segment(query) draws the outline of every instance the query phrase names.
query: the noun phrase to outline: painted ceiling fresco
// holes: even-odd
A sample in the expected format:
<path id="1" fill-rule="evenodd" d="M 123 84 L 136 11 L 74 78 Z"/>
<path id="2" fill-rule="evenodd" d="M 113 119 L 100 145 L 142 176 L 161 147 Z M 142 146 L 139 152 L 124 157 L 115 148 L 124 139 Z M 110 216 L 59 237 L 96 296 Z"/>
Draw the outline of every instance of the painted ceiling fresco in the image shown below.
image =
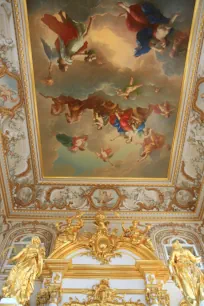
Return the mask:
<path id="1" fill-rule="evenodd" d="M 44 177 L 68 177 L 167 178 L 175 125 L 181 92 L 181 88 L 195 2 L 194 0 L 170 1 L 161 0 L 140 2 L 131 0 L 125 2 L 93 0 L 63 1 L 38 1 L 27 0 L 28 16 L 34 72 L 37 112 L 40 133 L 39 138 Z"/>
<path id="2" fill-rule="evenodd" d="M 42 219 L 47 218 L 60 218 L 79 210 L 85 213 L 85 218 L 92 218 L 96 210 L 104 210 L 114 218 L 139 218 L 145 220 L 202 220 L 204 211 L 204 189 L 203 178 L 204 156 L 204 49 L 203 45 L 204 23 L 204 1 L 197 0 L 164 1 L 160 0 L 139 3 L 135 0 L 120 3 L 108 0 L 38 1 L 2 0 L 0 10 L 0 207 L 5 207 L 3 215 L 10 218 Z"/>

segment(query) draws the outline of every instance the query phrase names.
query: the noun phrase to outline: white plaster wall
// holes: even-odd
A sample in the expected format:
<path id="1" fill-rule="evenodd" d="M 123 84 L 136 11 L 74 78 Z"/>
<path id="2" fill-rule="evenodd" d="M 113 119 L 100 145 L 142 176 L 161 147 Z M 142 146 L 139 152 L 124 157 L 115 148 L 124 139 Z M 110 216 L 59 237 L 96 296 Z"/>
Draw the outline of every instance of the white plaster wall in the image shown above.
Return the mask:
<path id="1" fill-rule="evenodd" d="M 143 279 L 124 279 L 126 280 L 120 279 L 110 279 L 109 282 L 111 288 L 116 289 L 143 289 L 145 288 L 145 284 Z M 62 288 L 70 288 L 77 289 L 75 288 L 82 289 L 90 289 L 96 284 L 100 283 L 100 280 L 92 279 L 77 279 L 67 278 L 62 280 Z M 103 277 L 100 278 L 103 279 Z"/>
<path id="2" fill-rule="evenodd" d="M 137 259 L 139 259 L 139 257 L 128 251 L 127 250 L 119 249 L 118 252 L 121 253 L 121 257 L 112 258 L 109 264 L 112 265 L 135 265 Z M 87 252 L 87 250 L 85 249 L 81 249 L 77 251 L 70 256 L 67 256 L 66 259 L 72 259 L 72 263 L 75 264 L 79 264 L 100 265 L 100 262 L 97 260 L 91 257 L 86 255 L 82 255 L 83 253 L 86 254 Z"/>
<path id="3" fill-rule="evenodd" d="M 31 297 L 30 302 L 30 306 L 36 306 L 36 298 L 37 294 L 40 290 L 42 287 L 42 282 L 40 281 L 36 281 L 35 280 L 34 291 Z"/>
<path id="4" fill-rule="evenodd" d="M 179 305 L 183 298 L 183 295 L 182 295 L 180 290 L 176 286 L 172 280 L 170 280 L 164 285 L 164 289 L 168 290 L 168 292 L 170 296 L 170 306 L 179 306 Z"/>

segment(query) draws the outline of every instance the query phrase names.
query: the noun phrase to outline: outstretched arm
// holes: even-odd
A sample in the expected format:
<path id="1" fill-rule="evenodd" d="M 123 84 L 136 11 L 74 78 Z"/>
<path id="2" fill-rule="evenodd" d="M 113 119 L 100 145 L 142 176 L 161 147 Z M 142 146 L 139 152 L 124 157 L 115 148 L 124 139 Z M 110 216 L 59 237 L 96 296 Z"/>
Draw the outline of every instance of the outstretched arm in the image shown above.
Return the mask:
<path id="1" fill-rule="evenodd" d="M 88 25 L 86 30 L 83 36 L 86 37 L 89 33 L 89 31 L 91 27 L 92 23 L 94 19 L 94 17 L 90 17 Z"/>
<path id="2" fill-rule="evenodd" d="M 169 24 L 170 26 L 173 25 L 173 24 L 175 21 L 180 15 L 179 13 L 176 13 L 170 20 Z"/>
<path id="3" fill-rule="evenodd" d="M 25 255 L 26 249 L 25 247 L 22 251 L 21 251 L 15 256 L 9 259 L 9 262 L 17 261 Z"/>
<path id="4" fill-rule="evenodd" d="M 145 153 L 145 154 L 142 158 L 137 160 L 137 162 L 141 162 L 147 158 L 149 154 Z"/>
<path id="5" fill-rule="evenodd" d="M 124 225 L 124 223 L 122 223 L 121 227 L 122 225 L 122 229 L 124 233 L 124 234 L 129 232 L 131 230 L 129 228 L 125 228 Z"/>
<path id="6" fill-rule="evenodd" d="M 49 96 L 47 96 L 41 93 L 39 93 L 41 96 L 47 99 L 49 98 L 52 99 L 55 97 Z"/>
<path id="7" fill-rule="evenodd" d="M 158 40 L 156 44 L 156 42 L 152 41 L 150 41 L 149 46 L 152 50 L 154 50 L 158 52 L 163 52 L 164 50 L 165 49 L 161 46 L 157 46 L 158 41 L 159 42 Z"/>

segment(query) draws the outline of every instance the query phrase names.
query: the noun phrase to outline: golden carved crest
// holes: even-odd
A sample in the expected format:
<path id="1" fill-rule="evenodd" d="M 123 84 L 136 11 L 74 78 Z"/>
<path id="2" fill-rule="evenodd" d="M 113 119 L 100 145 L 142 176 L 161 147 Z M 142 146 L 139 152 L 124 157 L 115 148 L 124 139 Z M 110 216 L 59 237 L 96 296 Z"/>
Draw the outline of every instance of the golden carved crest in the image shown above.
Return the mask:
<path id="1" fill-rule="evenodd" d="M 70 299 L 69 303 L 64 303 L 63 306 L 80 306 L 84 305 L 89 306 L 121 306 L 128 303 L 128 306 L 146 306 L 138 300 L 137 302 L 130 302 L 124 301 L 124 297 L 123 295 L 119 295 L 115 289 L 111 289 L 108 280 L 100 280 L 102 281 L 98 284 L 94 285 L 91 290 L 84 291 L 87 295 L 87 299 L 85 301 L 81 302 L 80 302 L 76 299 L 77 300 Z"/>
<path id="2" fill-rule="evenodd" d="M 100 261 L 103 264 L 108 264 L 111 259 L 112 258 L 119 257 L 122 255 L 118 252 L 116 252 L 117 246 L 118 246 L 119 238 L 116 234 L 117 233 L 117 229 L 115 229 L 111 231 L 108 229 L 109 222 L 104 214 L 100 213 L 96 215 L 94 224 L 95 224 L 97 229 L 95 234 L 91 234 L 91 235 L 89 239 L 89 243 L 87 247 L 90 251 L 82 255 L 88 255 L 93 257 Z"/>

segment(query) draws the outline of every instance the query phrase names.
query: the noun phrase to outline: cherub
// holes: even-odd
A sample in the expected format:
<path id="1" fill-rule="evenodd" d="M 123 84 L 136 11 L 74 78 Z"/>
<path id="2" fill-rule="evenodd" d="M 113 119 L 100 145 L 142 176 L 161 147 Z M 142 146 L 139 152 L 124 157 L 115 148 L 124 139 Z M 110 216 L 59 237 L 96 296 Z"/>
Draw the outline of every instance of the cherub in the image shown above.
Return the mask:
<path id="1" fill-rule="evenodd" d="M 170 102 L 165 101 L 165 102 L 161 104 L 151 105 L 152 108 L 155 113 L 163 116 L 166 118 L 169 118 L 172 113 L 175 112 L 175 107 L 173 107 L 168 103 Z"/>
<path id="2" fill-rule="evenodd" d="M 142 157 L 136 161 L 139 162 L 141 162 L 151 155 L 151 153 L 155 150 L 162 149 L 160 148 L 166 147 L 167 150 L 170 150 L 170 145 L 166 144 L 165 143 L 165 136 L 161 134 L 155 132 L 151 129 L 149 128 L 145 128 L 144 131 L 144 138 L 143 142 L 137 142 L 137 143 L 142 145 L 143 151 L 140 156 Z"/>
<path id="3" fill-rule="evenodd" d="M 99 196 L 94 198 L 98 201 L 99 204 L 107 204 L 111 201 L 113 200 L 112 193 L 111 191 L 109 192 L 105 190 L 99 190 Z"/>
<path id="4" fill-rule="evenodd" d="M 57 141 L 61 143 L 63 146 L 67 147 L 68 151 L 73 152 L 71 153 L 75 153 L 78 151 L 83 151 L 86 149 L 87 145 L 88 137 L 87 135 L 77 136 L 69 136 L 65 134 L 57 134 L 56 137 Z"/>
<path id="5" fill-rule="evenodd" d="M 125 98 L 123 99 L 127 99 L 125 100 L 129 99 L 131 93 L 132 93 L 138 89 L 139 88 L 143 86 L 143 84 L 137 84 L 139 85 L 134 84 L 134 78 L 132 77 L 131 76 L 129 84 L 127 87 L 126 86 L 124 90 L 120 89 L 119 88 L 116 92 L 118 96 L 121 96 Z"/>
<path id="6" fill-rule="evenodd" d="M 113 153 L 111 148 L 104 149 L 102 147 L 100 153 L 96 152 L 95 155 L 96 153 L 97 158 L 101 159 L 102 161 L 110 163 L 113 167 L 114 166 L 110 161 L 109 159 L 113 156 Z"/>

